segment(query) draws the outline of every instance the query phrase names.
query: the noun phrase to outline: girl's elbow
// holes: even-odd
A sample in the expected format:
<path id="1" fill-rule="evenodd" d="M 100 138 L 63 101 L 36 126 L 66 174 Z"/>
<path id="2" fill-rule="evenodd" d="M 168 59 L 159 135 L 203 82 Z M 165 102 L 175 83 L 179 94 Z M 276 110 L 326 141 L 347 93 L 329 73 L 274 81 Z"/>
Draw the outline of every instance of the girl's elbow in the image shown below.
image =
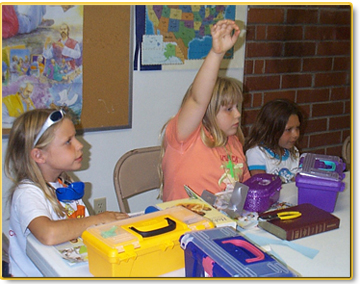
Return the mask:
<path id="1" fill-rule="evenodd" d="M 47 235 L 46 236 L 42 236 L 37 238 L 43 245 L 51 246 L 56 245 L 56 242 L 55 241 L 51 236 Z"/>
<path id="2" fill-rule="evenodd" d="M 57 235 L 54 229 L 48 228 L 44 233 L 35 237 L 43 244 L 49 246 L 57 245 L 59 243 L 57 240 Z"/>
<path id="3" fill-rule="evenodd" d="M 28 226 L 28 228 L 30 231 L 36 238 L 41 243 L 45 245 L 52 245 L 56 244 L 56 238 L 58 234 L 58 232 L 52 221 L 47 217 L 42 216 L 32 220 Z"/>

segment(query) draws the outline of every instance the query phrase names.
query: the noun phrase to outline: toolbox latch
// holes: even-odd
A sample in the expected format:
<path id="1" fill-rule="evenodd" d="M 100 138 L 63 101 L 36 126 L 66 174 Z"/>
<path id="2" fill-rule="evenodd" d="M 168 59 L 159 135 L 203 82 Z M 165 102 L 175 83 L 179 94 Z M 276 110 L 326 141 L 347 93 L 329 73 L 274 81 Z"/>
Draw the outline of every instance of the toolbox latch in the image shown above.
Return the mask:
<path id="1" fill-rule="evenodd" d="M 167 241 L 162 242 L 162 245 L 161 243 L 160 248 L 164 251 L 165 251 L 170 248 L 171 249 L 173 248 L 175 244 L 174 243 L 173 241 L 169 240 Z"/>
<path id="2" fill-rule="evenodd" d="M 134 250 L 133 246 L 127 246 L 125 249 L 125 251 L 119 254 L 118 257 L 119 261 L 120 259 L 119 264 L 122 260 L 123 261 L 126 263 L 130 260 L 131 260 L 135 261 L 137 258 L 137 254 Z"/>

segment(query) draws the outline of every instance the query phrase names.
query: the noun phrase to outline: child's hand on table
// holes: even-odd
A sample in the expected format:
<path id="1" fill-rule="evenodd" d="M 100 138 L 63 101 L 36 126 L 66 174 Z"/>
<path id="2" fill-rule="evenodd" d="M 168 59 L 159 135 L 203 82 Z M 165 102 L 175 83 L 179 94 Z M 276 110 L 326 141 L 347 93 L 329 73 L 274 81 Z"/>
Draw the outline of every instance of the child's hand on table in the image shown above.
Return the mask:
<path id="1" fill-rule="evenodd" d="M 129 217 L 127 213 L 110 211 L 106 211 L 98 214 L 95 216 L 99 217 L 99 221 L 101 221 L 97 224 L 101 224 L 108 223 L 114 221 L 130 218 Z"/>

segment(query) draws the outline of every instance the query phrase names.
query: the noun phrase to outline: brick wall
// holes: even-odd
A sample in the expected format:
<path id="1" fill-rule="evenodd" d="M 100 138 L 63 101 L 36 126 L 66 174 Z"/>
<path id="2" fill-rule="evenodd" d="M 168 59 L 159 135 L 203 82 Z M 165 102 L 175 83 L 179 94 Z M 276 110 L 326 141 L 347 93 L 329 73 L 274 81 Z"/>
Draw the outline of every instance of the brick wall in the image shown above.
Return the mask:
<path id="1" fill-rule="evenodd" d="M 322 154 L 341 156 L 342 143 L 350 133 L 351 125 L 351 22 L 352 11 L 350 6 L 302 5 L 271 6 L 249 5 L 248 10 L 244 76 L 244 106 L 243 118 L 244 132 L 246 136 L 260 108 L 265 102 L 277 98 L 286 98 L 298 103 L 306 118 L 306 123 L 301 143 L 301 152 L 312 152 Z"/>

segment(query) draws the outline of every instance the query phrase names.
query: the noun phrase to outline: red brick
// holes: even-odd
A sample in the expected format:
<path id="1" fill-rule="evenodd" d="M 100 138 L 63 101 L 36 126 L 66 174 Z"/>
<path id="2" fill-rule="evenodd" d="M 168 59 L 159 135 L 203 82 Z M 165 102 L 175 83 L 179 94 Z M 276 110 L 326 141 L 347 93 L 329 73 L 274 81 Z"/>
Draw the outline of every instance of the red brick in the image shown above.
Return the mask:
<path id="1" fill-rule="evenodd" d="M 343 130 L 343 139 L 344 141 L 346 137 L 350 136 L 351 138 L 351 131 L 349 130 Z"/>
<path id="2" fill-rule="evenodd" d="M 316 154 L 324 155 L 326 154 L 326 150 L 325 148 L 322 148 L 318 149 L 311 149 L 306 151 L 307 153 L 311 153 Z"/>
<path id="3" fill-rule="evenodd" d="M 308 136 L 300 136 L 298 143 L 300 148 L 300 150 L 302 153 L 304 148 L 305 150 L 308 146 L 309 139 Z"/>
<path id="4" fill-rule="evenodd" d="M 306 90 L 298 90 L 297 93 L 297 103 L 303 103 L 320 102 L 329 101 L 330 97 L 330 90 L 328 89 L 310 89 Z"/>
<path id="5" fill-rule="evenodd" d="M 305 27 L 304 38 L 306 40 L 317 40 L 322 36 L 319 32 L 319 30 L 320 28 L 316 26 L 307 26 Z"/>
<path id="6" fill-rule="evenodd" d="M 268 59 L 270 60 L 266 60 L 266 64 L 265 73 L 286 73 L 297 72 L 301 71 L 301 59 Z"/>
<path id="7" fill-rule="evenodd" d="M 345 138 L 346 140 L 348 136 L 347 134 L 346 136 L 344 132 L 346 131 L 343 131 L 342 142 L 343 143 L 345 142 Z M 353 141 L 349 141 L 351 142 L 349 143 L 353 143 Z M 351 136 L 350 139 L 351 140 Z"/>
<path id="8" fill-rule="evenodd" d="M 246 125 L 253 124 L 259 111 L 259 109 L 255 110 L 247 110 L 242 114 L 243 118 L 242 117 L 243 121 L 243 125 Z"/>
<path id="9" fill-rule="evenodd" d="M 336 39 L 339 40 L 351 40 L 351 28 L 350 26 L 348 27 L 341 27 L 336 29 Z"/>
<path id="10" fill-rule="evenodd" d="M 249 135 L 250 127 L 251 126 L 244 126 L 244 123 L 242 123 L 242 127 L 241 127 L 245 138 L 246 137 Z"/>
<path id="11" fill-rule="evenodd" d="M 336 27 L 336 39 L 339 40 L 351 40 L 351 27 L 349 26 L 347 27 Z"/>
<path id="12" fill-rule="evenodd" d="M 351 19 L 350 6 L 348 6 L 349 8 L 348 10 L 344 10 L 336 9 L 332 10 L 324 9 L 320 11 L 320 23 L 323 24 L 342 25 L 348 25 L 351 23 Z"/>
<path id="13" fill-rule="evenodd" d="M 352 106 L 350 102 L 345 102 L 345 109 L 344 113 L 349 113 L 350 114 L 352 110 Z"/>
<path id="14" fill-rule="evenodd" d="M 329 73 L 319 73 L 315 74 L 315 78 L 314 83 L 315 81 L 315 87 L 332 86 L 349 84 L 350 78 L 349 76 L 350 74 L 346 72 L 331 72 Z"/>
<path id="15" fill-rule="evenodd" d="M 310 118 L 310 114 L 311 110 L 310 106 L 312 105 L 298 105 L 303 115 L 306 120 Z"/>
<path id="16" fill-rule="evenodd" d="M 305 27 L 305 35 L 304 39 L 307 40 L 334 40 L 336 39 L 335 30 L 333 27 L 310 26 L 306 26 L 308 27 Z"/>
<path id="17" fill-rule="evenodd" d="M 301 150 L 302 153 L 308 153 L 321 154 L 325 154 L 325 148 L 321 147 L 323 148 L 311 148 L 308 146 L 306 147 L 302 147 Z M 308 144 L 310 143 L 310 137 L 306 137 L 309 139 L 309 143 Z"/>
<path id="18" fill-rule="evenodd" d="M 342 155 L 342 146 L 335 146 L 333 147 L 327 147 L 326 149 L 326 153 L 324 154 L 328 155 L 341 157 Z"/>
<path id="19" fill-rule="evenodd" d="M 244 93 L 243 96 L 242 109 L 244 110 L 250 108 L 251 108 L 252 104 L 252 94 L 250 93 Z"/>
<path id="20" fill-rule="evenodd" d="M 265 67 L 265 63 L 264 60 L 255 60 L 254 73 L 255 74 L 264 74 Z"/>
<path id="21" fill-rule="evenodd" d="M 350 27 L 327 26 L 308 26 L 306 27 L 305 28 L 305 35 L 304 39 L 307 40 L 317 40 L 321 41 L 328 40 L 350 40 L 351 38 L 350 31 Z"/>
<path id="22" fill-rule="evenodd" d="M 284 88 L 298 88 L 311 87 L 312 81 L 312 75 L 310 74 L 294 74 L 290 75 L 282 75 L 282 82 L 281 87 Z"/>
<path id="23" fill-rule="evenodd" d="M 347 100 L 351 98 L 351 88 L 349 87 L 340 87 L 336 88 L 332 88 L 331 91 L 331 100 Z"/>
<path id="24" fill-rule="evenodd" d="M 266 92 L 265 91 L 264 98 L 264 103 L 265 103 L 272 100 L 276 99 L 280 99 L 281 98 L 287 99 L 291 101 L 295 101 L 295 91 L 282 91 L 278 90 L 280 91 Z"/>
<path id="25" fill-rule="evenodd" d="M 280 8 L 275 8 L 271 9 L 267 8 L 254 8 L 252 7 L 248 9 L 247 22 L 248 24 L 255 23 L 282 23 L 284 20 L 284 13 L 285 15 L 284 9 Z"/>
<path id="26" fill-rule="evenodd" d="M 268 26 L 267 31 L 267 40 L 280 40 L 284 41 L 289 40 L 301 40 L 303 37 L 303 27 L 301 26 L 283 26 L 277 25 L 279 26 Z"/>
<path id="27" fill-rule="evenodd" d="M 248 92 L 253 91 L 266 90 L 279 89 L 280 85 L 280 76 L 266 76 L 266 79 L 262 76 L 246 76 L 244 80 L 244 87 Z"/>
<path id="28" fill-rule="evenodd" d="M 351 40 L 351 28 L 350 26 L 346 27 L 340 27 L 336 26 L 331 28 L 335 31 L 335 36 L 334 40 Z"/>
<path id="29" fill-rule="evenodd" d="M 282 50 L 282 43 L 278 43 L 270 42 L 272 43 L 264 42 L 251 42 L 246 44 L 246 56 L 247 58 L 256 57 L 268 57 L 273 56 L 277 57 L 281 56 Z"/>
<path id="30" fill-rule="evenodd" d="M 245 60 L 244 70 L 244 74 L 253 74 L 253 60 Z"/>
<path id="31" fill-rule="evenodd" d="M 348 57 L 335 57 L 334 60 L 334 65 L 333 69 L 334 71 L 339 70 L 349 70 L 350 72 L 351 66 L 351 60 L 350 56 Z"/>
<path id="32" fill-rule="evenodd" d="M 253 95 L 253 99 L 252 106 L 254 107 L 258 107 L 262 106 L 263 102 L 263 94 L 261 93 L 254 93 Z"/>
<path id="33" fill-rule="evenodd" d="M 244 93 L 243 96 L 242 109 L 244 110 L 248 108 L 251 108 L 252 97 L 251 93 Z"/>
<path id="34" fill-rule="evenodd" d="M 295 24 L 304 23 L 308 24 L 311 23 L 317 23 L 318 15 L 318 9 L 288 9 L 287 12 L 287 23 L 291 23 Z"/>
<path id="35" fill-rule="evenodd" d="M 310 140 L 309 146 L 312 147 L 317 147 L 330 145 L 337 144 L 341 143 L 341 132 L 339 131 L 335 132 L 326 132 L 318 134 L 311 135 L 309 136 Z"/>
<path id="36" fill-rule="evenodd" d="M 310 119 L 306 121 L 306 133 L 320 132 L 324 132 L 324 131 L 328 130 L 327 127 L 327 118 L 322 118 L 324 119 Z"/>
<path id="37" fill-rule="evenodd" d="M 307 72 L 310 71 L 331 71 L 332 67 L 332 58 L 307 58 L 303 59 L 303 71 Z"/>
<path id="38" fill-rule="evenodd" d="M 329 130 L 334 130 L 346 128 L 350 128 L 351 122 L 351 120 L 350 115 L 344 115 L 346 116 L 330 117 L 329 126 Z"/>
<path id="39" fill-rule="evenodd" d="M 285 42 L 284 49 L 284 55 L 285 57 L 290 56 L 299 56 L 297 57 L 306 56 L 310 56 L 315 55 L 316 48 L 316 44 L 312 42 Z"/>
<path id="40" fill-rule="evenodd" d="M 256 29 L 256 40 L 265 40 L 266 38 L 266 30 L 267 30 L 266 26 L 257 26 Z"/>
<path id="41" fill-rule="evenodd" d="M 246 28 L 246 39 L 247 43 L 249 41 L 255 40 L 256 30 L 256 26 L 252 25 L 248 25 Z"/>
<path id="42" fill-rule="evenodd" d="M 312 117 L 319 117 L 328 116 L 339 115 L 344 113 L 344 104 L 341 102 L 332 102 L 328 103 L 314 103 L 312 106 Z"/>
<path id="43" fill-rule="evenodd" d="M 351 46 L 350 41 L 344 41 L 340 42 L 319 42 L 318 45 L 317 51 L 317 55 L 323 56 L 336 55 L 350 55 Z"/>

